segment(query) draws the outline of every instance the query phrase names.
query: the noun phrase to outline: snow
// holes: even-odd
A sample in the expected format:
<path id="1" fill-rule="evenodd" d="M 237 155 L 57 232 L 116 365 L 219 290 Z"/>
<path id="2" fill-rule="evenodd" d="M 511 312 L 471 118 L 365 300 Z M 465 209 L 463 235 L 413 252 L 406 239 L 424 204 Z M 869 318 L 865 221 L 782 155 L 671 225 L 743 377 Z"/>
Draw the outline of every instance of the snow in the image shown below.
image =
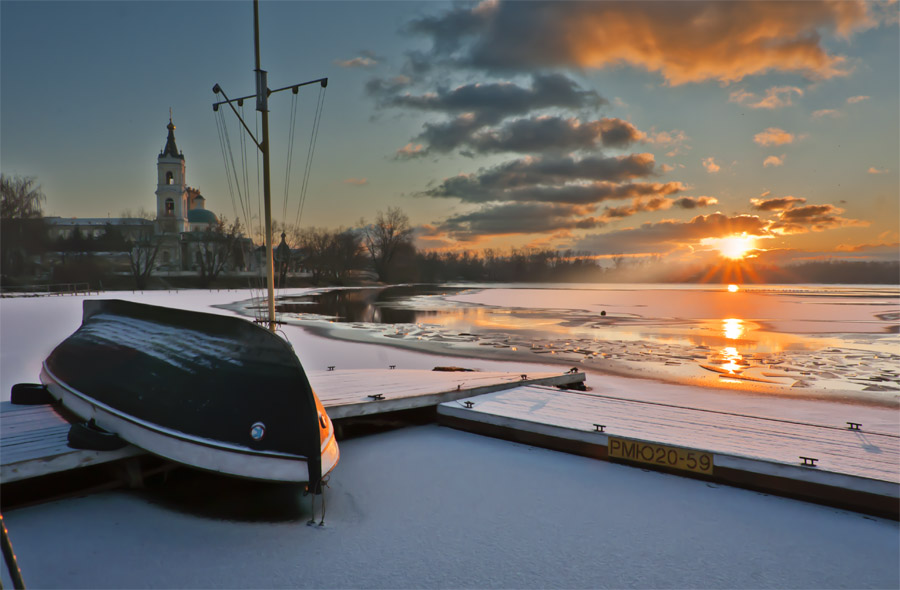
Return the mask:
<path id="1" fill-rule="evenodd" d="M 720 485 L 573 456 L 428 425 L 342 441 L 340 463 L 331 477 L 325 527 L 305 526 L 310 516 L 309 500 L 295 487 L 256 484 L 188 471 L 174 472 L 167 483 L 136 491 L 113 491 L 7 511 L 3 516 L 27 584 L 31 588 L 366 587 L 405 588 L 492 587 L 890 588 L 900 587 L 900 533 L 896 522 Z M 82 296 L 0 300 L 0 387 L 6 400 L 12 383 L 36 380 L 42 359 L 80 324 Z M 399 348 L 324 339 L 291 325 L 284 330 L 307 368 L 385 368 L 389 363 L 408 370 L 462 362 Z M 721 406 L 748 412 L 772 412 L 774 398 L 623 378 L 593 376 L 587 382 L 609 393 Z M 211 306 L 248 298 L 248 292 L 128 293 L 123 299 L 229 314 Z M 838 413 L 848 406 L 836 403 L 778 399 L 778 413 Z M 559 369 L 473 358 L 463 364 L 478 368 L 530 372 Z M 853 406 L 860 410 L 891 424 L 882 407 Z"/>

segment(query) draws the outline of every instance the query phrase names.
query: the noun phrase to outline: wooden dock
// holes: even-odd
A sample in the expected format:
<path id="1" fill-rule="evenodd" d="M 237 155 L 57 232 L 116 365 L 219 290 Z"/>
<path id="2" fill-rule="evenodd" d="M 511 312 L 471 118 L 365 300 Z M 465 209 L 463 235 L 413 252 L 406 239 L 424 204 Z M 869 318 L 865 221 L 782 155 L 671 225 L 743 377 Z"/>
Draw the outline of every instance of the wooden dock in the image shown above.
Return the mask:
<path id="1" fill-rule="evenodd" d="M 524 386 L 511 391 L 503 391 L 438 406 L 439 421 L 445 425 L 477 433 L 598 458 L 642 466 L 838 506 L 896 519 L 900 508 L 900 435 L 866 431 L 863 425 L 806 423 L 617 398 L 594 392 L 566 391 L 538 386 Z"/>
<path id="2" fill-rule="evenodd" d="M 540 373 L 528 375 L 493 372 L 453 372 L 385 369 L 381 370 L 340 370 L 309 372 L 308 377 L 332 419 L 344 420 L 356 417 L 432 406 L 464 397 L 470 397 L 527 384 L 562 385 L 584 382 L 585 373 Z M 16 405 L 2 401 L 0 405 L 0 482 L 5 484 L 138 457 L 147 454 L 144 450 L 130 445 L 115 451 L 75 450 L 66 443 L 71 420 L 54 405 Z"/>

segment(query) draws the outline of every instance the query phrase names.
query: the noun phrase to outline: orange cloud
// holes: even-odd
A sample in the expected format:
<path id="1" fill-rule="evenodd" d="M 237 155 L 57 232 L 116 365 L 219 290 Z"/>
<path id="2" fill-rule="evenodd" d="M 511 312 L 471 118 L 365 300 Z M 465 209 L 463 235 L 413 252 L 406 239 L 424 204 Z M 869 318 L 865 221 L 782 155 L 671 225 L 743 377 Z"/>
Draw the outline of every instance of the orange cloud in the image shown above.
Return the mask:
<path id="1" fill-rule="evenodd" d="M 434 53 L 452 54 L 459 50 L 464 36 L 474 36 L 474 42 L 461 59 L 465 64 L 492 69 L 510 69 L 546 66 L 605 68 L 625 64 L 661 74 L 670 86 L 712 80 L 725 84 L 769 72 L 796 72 L 822 80 L 850 73 L 846 58 L 829 52 L 822 42 L 822 34 L 829 32 L 848 39 L 854 32 L 878 25 L 873 10 L 865 0 L 838 2 L 812 0 L 803 2 L 724 2 L 674 1 L 649 4 L 641 2 L 483 2 L 476 8 L 457 8 L 438 18 L 426 17 L 413 23 L 413 31 L 434 35 Z"/>
<path id="2" fill-rule="evenodd" d="M 425 155 L 426 151 L 422 144 L 413 145 L 412 143 L 409 143 L 405 146 L 397 150 L 395 157 L 399 159 L 409 159 Z"/>
<path id="3" fill-rule="evenodd" d="M 361 56 L 346 60 L 335 60 L 335 65 L 346 68 L 351 68 L 362 67 L 366 68 L 375 66 L 378 62 L 370 57 L 366 56 Z"/>
<path id="4" fill-rule="evenodd" d="M 757 109 L 775 109 L 792 105 L 792 95 L 803 96 L 803 90 L 797 87 L 791 86 L 785 86 L 781 87 L 772 87 L 766 90 L 766 97 L 760 98 L 753 93 L 742 90 L 736 90 L 729 94 L 729 101 L 744 104 L 750 108 Z"/>
<path id="5" fill-rule="evenodd" d="M 870 174 L 883 174 L 889 172 L 889 170 L 887 169 L 879 169 L 873 166 L 874 167 L 868 167 L 870 168 L 866 171 Z"/>
<path id="6" fill-rule="evenodd" d="M 784 164 L 785 155 L 783 154 L 780 156 L 770 155 L 764 160 L 763 165 L 765 167 L 778 167 Z"/>
<path id="7" fill-rule="evenodd" d="M 869 99 L 871 97 L 863 95 L 859 95 L 861 96 L 856 96 L 847 98 L 846 102 L 849 104 L 854 104 L 862 102 Z"/>
<path id="8" fill-rule="evenodd" d="M 754 136 L 754 141 L 758 144 L 763 146 L 780 145 L 793 143 L 795 136 L 792 134 L 782 129 L 778 128 L 770 127 Z"/>
<path id="9" fill-rule="evenodd" d="M 821 118 L 826 116 L 836 118 L 841 116 L 841 114 L 838 110 L 832 109 L 821 109 L 813 112 L 812 115 L 813 118 Z"/>
<path id="10" fill-rule="evenodd" d="M 716 164 L 713 157 L 709 157 L 702 160 L 702 166 L 706 169 L 708 173 L 712 174 L 716 173 L 721 169 L 719 165 Z"/>
<path id="11" fill-rule="evenodd" d="M 345 184 L 360 186 L 368 184 L 368 179 L 364 178 L 348 178 L 343 181 L 344 185 Z"/>

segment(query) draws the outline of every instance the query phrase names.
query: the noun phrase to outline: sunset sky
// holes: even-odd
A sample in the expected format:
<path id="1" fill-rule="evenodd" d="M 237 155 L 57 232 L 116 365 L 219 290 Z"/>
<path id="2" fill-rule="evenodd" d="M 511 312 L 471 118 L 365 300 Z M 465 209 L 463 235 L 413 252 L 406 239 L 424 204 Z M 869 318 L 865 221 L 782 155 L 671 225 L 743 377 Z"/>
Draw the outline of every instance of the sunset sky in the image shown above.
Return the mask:
<path id="1" fill-rule="evenodd" d="M 734 247 L 734 235 L 748 237 L 737 246 L 771 264 L 818 258 L 897 260 L 900 237 L 900 44 L 897 2 L 485 2 L 479 3 L 403 2 L 263 2 L 260 7 L 262 64 L 272 89 L 324 76 L 330 79 L 301 224 L 331 227 L 350 226 L 393 205 L 409 214 L 421 248 L 547 247 L 676 261 L 702 260 Z M 164 146 L 170 106 L 174 111 L 177 144 L 187 159 L 187 183 L 200 189 L 214 212 L 235 219 L 212 107 L 216 82 L 232 97 L 253 94 L 252 2 L 1 2 L 0 165 L 4 174 L 36 176 L 47 196 L 47 215 L 101 217 L 155 207 L 156 157 Z M 271 97 L 274 212 L 291 223 L 303 181 L 310 120 L 319 92 L 309 87 L 302 94 L 288 205 L 282 206 L 291 100 L 289 91 Z"/>

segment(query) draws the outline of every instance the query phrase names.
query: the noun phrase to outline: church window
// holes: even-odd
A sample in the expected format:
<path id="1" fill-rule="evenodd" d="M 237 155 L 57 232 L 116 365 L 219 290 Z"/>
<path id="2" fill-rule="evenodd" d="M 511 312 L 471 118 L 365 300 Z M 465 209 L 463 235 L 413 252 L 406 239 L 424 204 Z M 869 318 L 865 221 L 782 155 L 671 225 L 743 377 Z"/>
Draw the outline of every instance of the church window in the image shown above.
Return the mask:
<path id="1" fill-rule="evenodd" d="M 174 216 L 174 200 L 170 198 L 165 200 L 165 216 Z"/>
<path id="2" fill-rule="evenodd" d="M 166 174 L 166 185 L 170 185 L 173 184 L 174 179 L 174 175 L 171 171 L 167 171 Z"/>

